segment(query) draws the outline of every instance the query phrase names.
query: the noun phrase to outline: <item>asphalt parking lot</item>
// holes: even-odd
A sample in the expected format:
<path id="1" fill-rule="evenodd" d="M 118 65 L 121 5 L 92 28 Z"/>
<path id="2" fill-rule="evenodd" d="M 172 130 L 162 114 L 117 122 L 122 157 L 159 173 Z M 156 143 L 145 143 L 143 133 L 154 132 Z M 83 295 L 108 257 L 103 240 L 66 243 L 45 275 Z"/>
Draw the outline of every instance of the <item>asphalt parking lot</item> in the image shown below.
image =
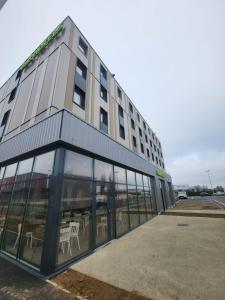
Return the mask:
<path id="1" fill-rule="evenodd" d="M 207 196 L 203 197 L 199 196 L 193 196 L 195 197 L 190 197 L 187 199 L 179 200 L 177 201 L 175 209 L 180 209 L 178 208 L 187 209 L 221 209 L 225 210 L 225 196 Z"/>

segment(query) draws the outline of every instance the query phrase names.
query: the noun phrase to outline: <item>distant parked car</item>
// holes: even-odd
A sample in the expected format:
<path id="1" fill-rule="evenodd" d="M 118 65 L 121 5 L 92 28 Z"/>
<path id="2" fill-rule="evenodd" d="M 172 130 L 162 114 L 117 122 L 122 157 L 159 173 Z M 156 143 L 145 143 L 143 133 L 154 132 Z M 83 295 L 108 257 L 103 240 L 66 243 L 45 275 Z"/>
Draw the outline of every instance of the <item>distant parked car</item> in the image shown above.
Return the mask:
<path id="1" fill-rule="evenodd" d="M 178 198 L 181 199 L 188 199 L 188 197 L 185 191 L 181 191 L 179 192 L 178 193 Z"/>
<path id="2" fill-rule="evenodd" d="M 200 195 L 202 197 L 209 196 L 211 195 L 207 192 L 201 192 Z"/>
<path id="3" fill-rule="evenodd" d="M 225 194 L 225 193 L 221 191 L 218 191 L 213 195 L 218 196 L 224 196 Z"/>

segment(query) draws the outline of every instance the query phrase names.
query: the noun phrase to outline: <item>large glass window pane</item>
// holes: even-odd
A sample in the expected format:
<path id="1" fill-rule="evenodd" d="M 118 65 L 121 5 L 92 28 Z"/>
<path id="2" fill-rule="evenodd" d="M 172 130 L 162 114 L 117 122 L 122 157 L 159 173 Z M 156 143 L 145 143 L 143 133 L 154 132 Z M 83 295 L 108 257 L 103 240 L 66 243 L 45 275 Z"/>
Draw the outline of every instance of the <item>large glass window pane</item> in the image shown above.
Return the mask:
<path id="1" fill-rule="evenodd" d="M 148 176 L 144 175 L 143 176 L 143 182 L 144 186 L 148 187 L 149 185 L 149 183 Z"/>
<path id="2" fill-rule="evenodd" d="M 125 233 L 129 230 L 129 218 L 128 209 L 127 190 L 127 185 L 117 184 L 115 186 L 115 197 L 116 217 L 116 232 L 117 236 L 119 236 Z"/>
<path id="3" fill-rule="evenodd" d="M 145 200 L 147 212 L 147 218 L 148 220 L 152 218 L 153 215 L 152 204 L 151 189 L 150 191 L 149 187 L 144 187 L 145 196 Z"/>
<path id="4" fill-rule="evenodd" d="M 32 158 L 19 162 L 16 178 L 17 183 L 19 181 L 29 180 L 32 168 L 33 162 L 33 158 Z"/>
<path id="5" fill-rule="evenodd" d="M 66 150 L 66 154 L 64 172 L 65 176 L 73 176 L 74 178 L 81 179 L 90 179 L 90 181 L 93 177 L 92 164 L 92 158 L 86 156 L 81 154 Z"/>
<path id="6" fill-rule="evenodd" d="M 4 175 L 5 167 L 1 167 L 0 172 L 0 184 L 1 186 L 2 179 Z"/>
<path id="7" fill-rule="evenodd" d="M 145 197 L 143 186 L 137 186 L 138 201 L 139 205 L 140 222 L 141 224 L 145 222 L 146 222 L 146 218 L 147 218 L 146 214 L 146 210 Z"/>
<path id="8" fill-rule="evenodd" d="M 136 185 L 135 172 L 128 170 L 127 171 L 127 183 L 132 185 Z"/>
<path id="9" fill-rule="evenodd" d="M 116 166 L 114 166 L 114 180 L 117 184 L 118 183 L 126 184 L 126 170 L 123 168 Z"/>
<path id="10" fill-rule="evenodd" d="M 109 221 L 108 219 L 109 215 L 108 212 L 108 208 L 110 204 L 112 195 L 112 189 L 111 185 L 103 182 L 102 183 L 96 184 L 96 245 L 98 245 L 103 244 L 103 243 L 108 241 L 109 237 L 108 228 Z"/>
<path id="11" fill-rule="evenodd" d="M 99 160 L 95 160 L 95 172 L 94 174 L 95 180 L 104 181 L 113 181 L 113 167 L 112 165 Z"/>
<path id="12" fill-rule="evenodd" d="M 151 192 L 152 198 L 152 209 L 153 215 L 157 215 L 158 212 L 157 211 L 156 197 L 155 184 L 155 178 L 151 176 L 149 178 L 149 188 Z"/>
<path id="13" fill-rule="evenodd" d="M 60 264 L 68 260 L 85 252 L 90 249 L 91 239 L 91 232 L 92 226 L 91 222 L 92 206 L 92 181 L 85 181 L 70 179 L 64 179 L 64 183 L 63 196 L 61 206 L 61 222 L 59 232 L 59 246 L 58 259 L 57 263 Z"/>
<path id="14" fill-rule="evenodd" d="M 35 160 L 33 172 L 33 178 L 40 179 L 41 179 L 52 174 L 53 167 L 54 157 L 55 152 L 53 151 L 35 157 Z"/>
<path id="15" fill-rule="evenodd" d="M 9 208 L 6 221 L 4 235 L 4 244 L 3 248 L 8 252 L 16 256 L 21 232 L 23 216 L 24 214 L 25 204 L 28 196 L 29 188 L 29 182 L 20 182 L 22 183 L 17 183 L 15 184 L 13 189 L 12 198 L 9 205 Z M 27 233 L 26 232 L 27 242 L 30 242 L 31 236 Z"/>
<path id="16" fill-rule="evenodd" d="M 50 180 L 47 176 L 45 179 L 37 179 L 31 182 L 29 197 L 27 202 L 27 206 L 24 223 L 22 235 L 22 244 L 20 250 L 20 255 L 22 259 L 36 266 L 40 266 L 43 243 L 48 205 L 49 193 Z M 49 171 L 50 164 L 47 169 Z M 44 170 L 44 167 L 41 169 Z"/>
<path id="17" fill-rule="evenodd" d="M 138 186 L 143 186 L 142 175 L 143 174 L 137 173 L 136 174 L 136 181 Z"/>
<path id="18" fill-rule="evenodd" d="M 12 192 L 13 184 L 6 184 L 1 186 L 0 197 L 0 243 L 3 235 L 3 230 L 5 222 L 6 215 L 9 203 L 11 198 Z"/>
<path id="19" fill-rule="evenodd" d="M 139 215 L 138 202 L 137 197 L 136 186 L 134 186 L 128 185 L 128 199 L 129 209 L 130 223 L 130 227 L 133 228 L 139 225 Z"/>
<path id="20" fill-rule="evenodd" d="M 2 184 L 10 184 L 14 181 L 15 177 L 16 170 L 17 166 L 17 163 L 13 163 L 15 164 L 8 165 L 6 168 L 3 180 L 2 179 Z"/>

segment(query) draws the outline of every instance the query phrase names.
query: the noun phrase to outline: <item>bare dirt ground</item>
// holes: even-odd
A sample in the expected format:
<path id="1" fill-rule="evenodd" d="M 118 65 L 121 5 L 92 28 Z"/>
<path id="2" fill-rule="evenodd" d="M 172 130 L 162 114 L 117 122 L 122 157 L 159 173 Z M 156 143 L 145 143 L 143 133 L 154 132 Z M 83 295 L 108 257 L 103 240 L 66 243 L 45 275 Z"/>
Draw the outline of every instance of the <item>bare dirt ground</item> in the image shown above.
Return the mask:
<path id="1" fill-rule="evenodd" d="M 81 299 L 96 300 L 150 300 L 150 298 L 147 298 L 138 294 L 134 291 L 133 292 L 129 292 L 106 283 L 73 270 L 69 270 L 54 278 L 52 281 L 57 284 L 58 287 L 68 290 L 72 294 L 70 295 L 76 297 L 73 299 L 79 299 L 79 295 Z"/>

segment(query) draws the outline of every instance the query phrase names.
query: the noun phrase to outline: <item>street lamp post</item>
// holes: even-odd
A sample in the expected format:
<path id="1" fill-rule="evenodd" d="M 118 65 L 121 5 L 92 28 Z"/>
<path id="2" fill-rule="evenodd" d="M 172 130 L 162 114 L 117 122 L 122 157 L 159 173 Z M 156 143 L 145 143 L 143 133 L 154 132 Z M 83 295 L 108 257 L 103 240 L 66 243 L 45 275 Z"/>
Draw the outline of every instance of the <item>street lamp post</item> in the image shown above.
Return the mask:
<path id="1" fill-rule="evenodd" d="M 209 170 L 204 171 L 208 174 L 209 182 L 211 187 L 212 193 L 212 199 L 213 197 L 213 193 L 214 195 L 213 189 L 212 182 L 210 174 L 210 170 Z"/>

